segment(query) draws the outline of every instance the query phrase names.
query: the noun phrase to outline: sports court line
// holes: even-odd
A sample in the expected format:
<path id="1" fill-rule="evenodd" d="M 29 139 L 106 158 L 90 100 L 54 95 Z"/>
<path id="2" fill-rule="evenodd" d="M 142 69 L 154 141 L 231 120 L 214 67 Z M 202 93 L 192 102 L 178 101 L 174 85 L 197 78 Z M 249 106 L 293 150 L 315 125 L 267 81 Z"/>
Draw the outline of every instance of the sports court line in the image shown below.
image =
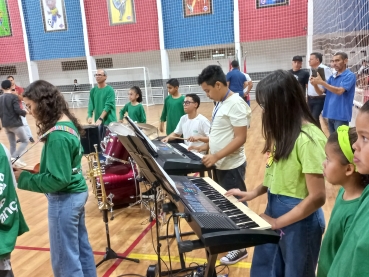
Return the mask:
<path id="1" fill-rule="evenodd" d="M 127 256 L 130 258 L 134 258 L 142 260 L 150 260 L 157 261 L 157 255 L 155 254 L 146 254 L 132 253 Z M 196 263 L 200 265 L 202 265 L 208 261 L 204 258 L 198 258 L 186 257 L 186 263 Z M 228 265 L 229 267 L 250 269 L 251 267 L 251 263 L 249 262 L 239 262 L 236 264 L 232 265 Z M 171 254 L 171 262 L 180 262 L 180 260 L 178 256 L 172 256 Z M 169 261 L 169 256 L 161 256 L 161 257 L 165 262 Z M 217 261 L 216 265 L 220 265 L 219 261 Z"/>
<path id="2" fill-rule="evenodd" d="M 40 251 L 49 252 L 50 250 L 50 248 L 37 247 L 21 246 L 15 246 L 15 249 L 19 250 L 23 250 Z M 93 251 L 93 254 L 96 255 L 103 255 L 101 256 L 105 255 L 105 252 L 95 251 Z"/>
<path id="3" fill-rule="evenodd" d="M 154 219 L 142 232 L 136 239 L 127 249 L 126 251 L 121 254 L 119 252 L 118 255 L 125 257 L 129 255 L 129 254 L 137 245 L 142 239 L 150 230 L 155 224 L 156 222 Z M 109 277 L 116 269 L 123 260 L 119 259 L 117 259 L 114 263 L 106 272 L 102 277 Z"/>
<path id="4" fill-rule="evenodd" d="M 121 253 L 116 253 L 120 256 L 126 257 L 137 245 L 142 239 L 150 230 L 155 224 L 156 222 L 154 219 L 142 232 L 136 239 L 127 249 L 125 252 Z M 20 250 L 36 251 L 40 251 L 49 252 L 50 248 L 43 247 L 39 247 L 19 246 L 15 246 L 15 249 Z M 112 274 L 122 261 L 123 260 L 117 259 L 114 264 L 110 267 L 102 277 L 108 277 Z M 96 251 L 92 251 L 94 255 L 105 255 L 105 252 Z"/>

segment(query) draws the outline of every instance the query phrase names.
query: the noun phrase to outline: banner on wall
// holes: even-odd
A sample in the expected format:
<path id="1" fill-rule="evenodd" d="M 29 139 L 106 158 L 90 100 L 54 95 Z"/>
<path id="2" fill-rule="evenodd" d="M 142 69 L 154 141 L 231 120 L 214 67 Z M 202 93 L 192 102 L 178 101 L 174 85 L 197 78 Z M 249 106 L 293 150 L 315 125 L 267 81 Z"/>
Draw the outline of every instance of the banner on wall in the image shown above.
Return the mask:
<path id="1" fill-rule="evenodd" d="M 258 8 L 271 7 L 283 5 L 287 5 L 289 4 L 289 0 L 256 0 L 256 7 Z"/>
<path id="2" fill-rule="evenodd" d="M 40 0 L 41 2 L 41 6 L 44 26 L 45 33 L 46 32 L 62 31 L 67 30 L 67 22 L 65 10 L 65 5 L 64 0 Z"/>
<path id="3" fill-rule="evenodd" d="M 107 0 L 108 4 L 108 9 L 110 25 L 125 24 L 134 23 L 136 22 L 134 5 L 134 1 L 132 0 Z"/>
<path id="4" fill-rule="evenodd" d="M 8 10 L 7 1 L 5 0 L 0 0 L 0 37 L 12 36 L 10 20 Z"/>
<path id="5" fill-rule="evenodd" d="M 200 15 L 212 14 L 212 0 L 182 0 L 183 2 L 184 17 L 186 17 Z"/>

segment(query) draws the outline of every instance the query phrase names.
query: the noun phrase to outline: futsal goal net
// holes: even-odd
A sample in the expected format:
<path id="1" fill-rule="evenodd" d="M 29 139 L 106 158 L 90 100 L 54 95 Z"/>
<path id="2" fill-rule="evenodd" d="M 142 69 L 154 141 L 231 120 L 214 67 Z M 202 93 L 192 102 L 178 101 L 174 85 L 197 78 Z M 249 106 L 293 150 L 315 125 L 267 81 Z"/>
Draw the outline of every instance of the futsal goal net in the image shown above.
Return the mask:
<path id="1" fill-rule="evenodd" d="M 143 100 L 142 104 L 148 106 L 154 105 L 151 82 L 150 77 L 149 71 L 147 67 L 129 67 L 125 68 L 112 68 L 104 69 L 107 74 L 107 78 L 106 83 L 111 86 L 114 90 L 116 94 L 116 106 L 123 106 L 129 102 L 128 93 L 131 87 L 137 86 L 141 89 L 142 93 Z M 92 75 L 96 74 L 97 70 L 91 70 Z M 96 80 L 94 77 L 94 86 L 97 86 Z"/>

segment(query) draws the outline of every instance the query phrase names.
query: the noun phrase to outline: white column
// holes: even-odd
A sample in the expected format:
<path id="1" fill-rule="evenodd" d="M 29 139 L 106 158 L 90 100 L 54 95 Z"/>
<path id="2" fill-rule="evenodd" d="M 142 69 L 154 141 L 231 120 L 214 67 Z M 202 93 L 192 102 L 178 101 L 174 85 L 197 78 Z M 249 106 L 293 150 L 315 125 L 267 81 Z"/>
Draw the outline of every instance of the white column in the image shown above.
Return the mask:
<path id="1" fill-rule="evenodd" d="M 159 40 L 160 50 L 161 61 L 162 75 L 162 79 L 169 79 L 170 77 L 170 73 L 169 60 L 168 53 L 165 48 L 164 37 L 164 33 L 162 15 L 162 9 L 161 0 L 156 0 L 157 5 L 158 21 Z"/>
<path id="2" fill-rule="evenodd" d="M 24 44 L 24 48 L 25 52 L 27 65 L 29 80 L 30 84 L 31 83 L 35 81 L 40 79 L 39 78 L 38 66 L 36 62 L 31 61 L 30 56 L 29 49 L 27 32 L 26 30 L 23 9 L 21 0 L 18 0 L 18 7 L 19 9 L 21 22 L 23 35 Z"/>
<path id="3" fill-rule="evenodd" d="M 96 70 L 96 63 L 95 58 L 90 55 L 89 43 L 88 36 L 86 18 L 84 4 L 84 0 L 80 0 L 80 5 L 82 21 L 83 30 L 84 44 L 86 58 L 87 62 L 88 72 L 88 76 L 89 82 L 92 88 L 94 85 L 94 73 L 96 73 L 92 71 Z"/>
<path id="4" fill-rule="evenodd" d="M 235 57 L 240 63 L 240 67 L 241 65 L 242 55 L 241 51 L 240 36 L 240 30 L 239 13 L 239 9 L 238 0 L 233 0 L 234 8 L 234 34 L 235 52 Z"/>
<path id="5" fill-rule="evenodd" d="M 307 6 L 308 10 L 307 29 L 307 45 L 306 64 L 306 68 L 309 68 L 309 62 L 308 62 L 310 55 L 313 51 L 313 0 L 308 0 L 308 4 L 307 2 L 308 8 Z"/>

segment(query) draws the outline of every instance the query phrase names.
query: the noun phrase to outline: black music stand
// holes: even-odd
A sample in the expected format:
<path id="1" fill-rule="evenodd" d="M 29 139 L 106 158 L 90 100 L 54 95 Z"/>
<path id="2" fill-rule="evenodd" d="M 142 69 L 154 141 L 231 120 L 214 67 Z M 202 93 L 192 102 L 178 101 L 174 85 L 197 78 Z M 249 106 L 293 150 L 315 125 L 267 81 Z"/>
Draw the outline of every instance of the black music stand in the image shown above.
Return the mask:
<path id="1" fill-rule="evenodd" d="M 146 151 L 146 155 L 150 155 L 150 160 L 154 161 L 153 166 L 163 173 L 160 178 L 169 179 L 171 178 L 167 174 L 158 164 L 153 158 L 158 156 L 156 150 L 157 150 L 155 145 L 145 134 L 132 120 L 129 116 L 125 116 L 126 119 L 132 127 L 137 137 L 141 140 L 141 144 L 142 144 L 144 148 L 142 150 Z M 176 238 L 177 244 L 181 241 L 181 236 L 186 236 L 195 234 L 191 232 L 180 233 L 179 224 L 179 217 L 175 213 L 175 211 L 171 211 L 173 215 L 174 230 L 174 234 L 165 236 L 159 236 L 157 240 L 162 240 L 170 238 Z M 181 267 L 182 268 L 178 270 L 174 270 L 170 273 L 175 273 L 179 271 L 183 272 L 187 270 L 192 270 L 196 268 L 186 268 L 185 262 L 184 255 L 180 250 L 179 255 Z M 163 277 L 170 274 L 167 272 L 163 272 Z M 128 151 L 129 152 L 123 141 L 121 141 Z M 156 195 L 156 188 L 153 193 Z M 179 194 L 178 190 L 175 192 Z M 119 133 L 118 136 L 119 139 Z M 156 217 L 157 219 L 157 214 Z"/>
<path id="2" fill-rule="evenodd" d="M 155 216 L 158 218 L 158 208 L 157 189 L 160 185 L 164 189 L 175 202 L 179 201 L 179 196 L 180 194 L 176 187 L 174 182 L 158 164 L 149 152 L 147 148 L 144 144 L 142 140 L 144 138 L 139 138 L 138 136 L 124 135 L 120 135 L 118 130 L 114 130 L 118 137 L 121 142 L 139 167 L 141 172 L 147 180 L 152 186 L 154 193 Z M 157 244 L 156 249 L 158 257 L 158 268 L 159 276 L 163 276 L 161 270 L 161 261 L 160 252 L 161 246 L 159 236 L 159 227 L 156 223 L 156 230 Z M 188 270 L 193 270 L 196 268 L 190 268 L 186 269 L 180 269 L 181 272 Z M 173 273 L 175 272 L 173 269 Z"/>

